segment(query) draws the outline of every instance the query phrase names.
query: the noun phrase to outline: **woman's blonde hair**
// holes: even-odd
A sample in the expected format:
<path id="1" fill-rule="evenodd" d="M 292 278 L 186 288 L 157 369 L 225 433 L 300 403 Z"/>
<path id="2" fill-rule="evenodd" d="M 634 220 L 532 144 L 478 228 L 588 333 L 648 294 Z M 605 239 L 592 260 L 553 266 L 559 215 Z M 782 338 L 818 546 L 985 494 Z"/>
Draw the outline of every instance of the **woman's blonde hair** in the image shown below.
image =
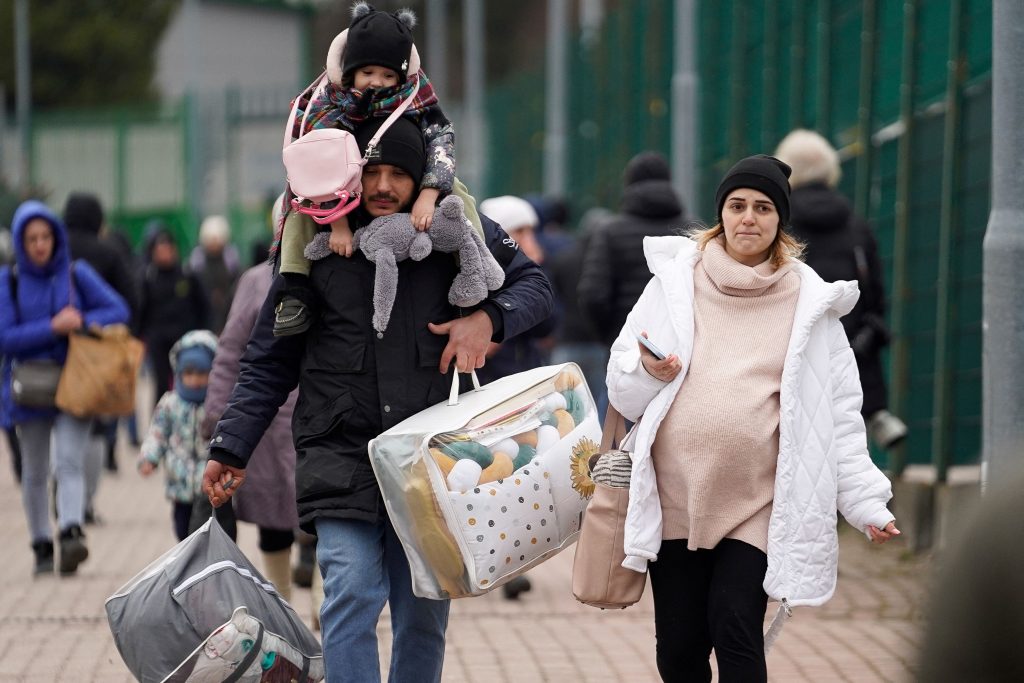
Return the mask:
<path id="1" fill-rule="evenodd" d="M 769 248 L 769 260 L 772 266 L 777 269 L 788 260 L 802 261 L 805 245 L 790 234 L 780 224 L 775 238 Z M 709 228 L 698 226 L 688 231 L 687 236 L 697 242 L 698 249 L 703 251 L 709 242 L 720 235 L 724 235 L 724 227 L 720 222 Z"/>

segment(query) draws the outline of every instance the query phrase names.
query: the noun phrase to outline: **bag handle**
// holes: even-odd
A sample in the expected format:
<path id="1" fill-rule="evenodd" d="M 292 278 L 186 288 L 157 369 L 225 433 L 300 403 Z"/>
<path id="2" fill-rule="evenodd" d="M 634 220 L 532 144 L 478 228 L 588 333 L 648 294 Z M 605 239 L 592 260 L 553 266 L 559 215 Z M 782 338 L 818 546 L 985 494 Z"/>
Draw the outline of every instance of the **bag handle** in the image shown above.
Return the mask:
<path id="1" fill-rule="evenodd" d="M 418 93 L 420 80 L 418 72 L 415 76 L 415 82 L 413 91 L 389 116 L 368 143 L 363 159 L 368 160 L 382 137 L 388 129 L 406 110 L 412 103 Z"/>
<path id="2" fill-rule="evenodd" d="M 295 119 L 299 105 L 305 94 L 313 89 L 313 92 L 308 101 L 299 130 L 299 137 L 302 136 L 309 109 L 309 105 L 322 90 L 326 88 L 327 76 L 325 71 L 311 83 L 295 98 L 289 115 L 286 121 L 283 143 L 283 149 L 288 147 L 292 140 L 292 135 Z"/>
<path id="3" fill-rule="evenodd" d="M 607 409 L 602 431 L 602 442 L 597 457 L 611 450 L 618 449 L 626 450 L 625 443 L 635 436 L 643 416 L 638 419 L 627 432 L 625 424 L 625 418 L 609 403 Z"/>
<path id="4" fill-rule="evenodd" d="M 627 433 L 625 423 L 625 419 L 618 410 L 609 403 L 607 408 L 602 431 L 602 440 L 599 452 L 603 453 L 618 448 L 624 439 Z"/>
<path id="5" fill-rule="evenodd" d="M 322 76 L 314 91 L 311 94 L 306 107 L 304 111 L 302 120 L 300 124 L 300 138 L 305 129 L 307 120 L 310 112 L 312 103 L 323 93 L 326 88 L 328 81 L 328 77 L 325 72 Z"/>
<path id="6" fill-rule="evenodd" d="M 295 98 L 286 123 L 283 141 L 283 148 L 287 148 L 292 141 L 291 137 L 294 123 L 299 104 L 303 96 L 312 89 L 299 129 L 299 137 L 302 136 L 312 103 L 326 88 L 330 78 L 325 71 Z M 367 161 L 377 145 L 390 126 L 405 112 L 412 103 L 418 93 L 421 81 L 417 72 L 413 91 L 389 116 L 368 143 L 363 158 Z"/>
<path id="7" fill-rule="evenodd" d="M 237 683 L 242 677 L 260 654 L 265 629 L 262 623 L 259 623 L 258 632 L 252 647 L 246 654 L 232 673 L 227 678 L 223 679 L 223 683 Z"/>
<path id="8" fill-rule="evenodd" d="M 453 379 L 448 404 L 450 406 L 454 406 L 458 405 L 459 393 L 459 372 L 456 370 L 453 374 Z M 478 377 L 474 368 L 471 372 L 471 378 L 474 390 L 479 390 L 481 387 Z"/>

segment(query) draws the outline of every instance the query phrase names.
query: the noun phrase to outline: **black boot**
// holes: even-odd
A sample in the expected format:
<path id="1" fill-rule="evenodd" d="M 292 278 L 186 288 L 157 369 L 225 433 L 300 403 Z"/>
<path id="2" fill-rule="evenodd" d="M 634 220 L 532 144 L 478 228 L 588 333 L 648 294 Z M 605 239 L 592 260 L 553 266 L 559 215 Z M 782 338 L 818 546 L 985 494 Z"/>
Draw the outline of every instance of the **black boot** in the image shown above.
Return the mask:
<path id="1" fill-rule="evenodd" d="M 106 445 L 105 454 L 105 468 L 112 473 L 117 473 L 119 468 L 116 456 L 116 442 L 107 441 Z"/>
<path id="2" fill-rule="evenodd" d="M 54 546 L 52 541 L 45 540 L 43 541 L 37 541 L 32 544 L 32 548 L 35 556 L 34 574 L 37 575 L 52 573 L 54 569 Z"/>
<path id="3" fill-rule="evenodd" d="M 316 565 L 316 542 L 315 537 L 310 536 L 308 541 L 301 535 L 298 541 L 299 547 L 299 557 L 298 561 L 292 570 L 292 579 L 293 583 L 301 587 L 308 588 L 312 587 L 313 572 L 317 570 Z"/>
<path id="4" fill-rule="evenodd" d="M 59 570 L 62 575 L 74 574 L 81 563 L 87 559 L 89 553 L 84 541 L 84 535 L 79 525 L 72 525 L 60 533 L 60 547 Z"/>
<path id="5" fill-rule="evenodd" d="M 518 576 L 509 581 L 502 586 L 504 598 L 508 600 L 518 600 L 519 594 L 531 590 L 531 584 L 529 580 L 526 576 Z"/>
<path id="6" fill-rule="evenodd" d="M 307 276 L 293 273 L 283 273 L 286 285 L 286 289 L 279 296 L 275 310 L 275 321 L 273 331 L 273 336 L 288 336 L 303 333 L 311 327 L 313 319 L 312 303 L 315 299 Z"/>

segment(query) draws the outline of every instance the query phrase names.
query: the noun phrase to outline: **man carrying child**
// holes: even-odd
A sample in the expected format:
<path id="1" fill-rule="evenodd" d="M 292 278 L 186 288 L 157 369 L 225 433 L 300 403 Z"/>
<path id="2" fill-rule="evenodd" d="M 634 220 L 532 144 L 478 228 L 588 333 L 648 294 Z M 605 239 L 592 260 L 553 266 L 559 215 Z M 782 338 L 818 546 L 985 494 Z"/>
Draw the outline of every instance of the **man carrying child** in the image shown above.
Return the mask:
<path id="1" fill-rule="evenodd" d="M 318 535 L 318 559 L 324 575 L 325 600 L 320 614 L 328 680 L 379 681 L 376 624 L 386 602 L 390 605 L 393 637 L 390 681 L 440 681 L 449 602 L 414 597 L 405 553 L 388 519 L 367 452 L 368 441 L 408 417 L 448 397 L 452 364 L 462 373 L 483 366 L 488 344 L 519 334 L 551 315 L 552 293 L 544 275 L 495 222 L 483 218 L 485 243 L 505 272 L 505 284 L 474 309 L 458 309 L 448 303 L 448 290 L 459 269 L 453 254 L 434 252 L 421 261 L 401 260 L 394 306 L 386 333 L 376 333 L 371 326 L 375 266 L 358 251 L 348 257 L 334 254 L 312 263 L 309 278 L 318 313 L 307 333 L 274 337 L 274 300 L 284 281 L 278 277 L 262 309 L 243 361 L 238 383 L 214 434 L 203 486 L 214 505 L 223 504 L 244 480 L 246 460 L 293 387 L 300 387 L 292 426 L 297 453 L 296 494 L 301 527 Z M 418 196 L 415 179 L 421 175 L 425 160 L 423 136 L 414 123 L 401 118 L 383 135 L 374 158 L 363 168 L 363 203 L 349 216 L 354 230 L 380 216 L 409 211 Z M 361 152 L 383 121 L 377 118 L 356 129 Z"/>

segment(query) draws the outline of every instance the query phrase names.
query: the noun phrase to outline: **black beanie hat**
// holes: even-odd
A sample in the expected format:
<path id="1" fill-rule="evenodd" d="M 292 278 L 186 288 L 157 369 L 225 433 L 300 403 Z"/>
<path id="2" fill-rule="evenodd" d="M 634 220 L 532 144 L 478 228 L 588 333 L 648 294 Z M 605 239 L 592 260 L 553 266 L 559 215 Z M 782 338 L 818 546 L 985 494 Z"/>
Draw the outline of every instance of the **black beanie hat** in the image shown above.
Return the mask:
<path id="1" fill-rule="evenodd" d="M 721 222 L 722 209 L 729 193 L 735 189 L 748 188 L 760 191 L 769 197 L 774 204 L 780 218 L 780 227 L 788 226 L 790 214 L 790 187 L 788 179 L 791 174 L 791 167 L 777 158 L 767 155 L 755 155 L 740 160 L 724 176 L 716 193 L 717 220 Z"/>
<path id="2" fill-rule="evenodd" d="M 64 222 L 68 230 L 78 232 L 85 232 L 98 235 L 102 226 L 104 217 L 103 211 L 99 201 L 95 195 L 84 193 L 73 193 L 68 196 L 64 210 Z"/>
<path id="3" fill-rule="evenodd" d="M 626 165 L 623 176 L 624 185 L 628 186 L 638 182 L 650 180 L 671 180 L 671 174 L 670 167 L 665 157 L 659 153 L 651 151 L 645 151 L 634 156 Z"/>
<path id="4" fill-rule="evenodd" d="M 415 14 L 408 10 L 403 10 L 392 14 L 378 11 L 368 4 L 361 2 L 353 6 L 353 21 L 349 29 L 343 58 L 342 71 L 346 76 L 356 69 L 364 66 L 373 65 L 382 66 L 393 70 L 398 74 L 399 82 L 404 84 L 413 45 L 412 29 L 415 24 Z"/>
<path id="5" fill-rule="evenodd" d="M 424 172 L 425 154 L 423 136 L 418 126 L 407 118 L 401 117 L 388 128 L 377 145 L 375 150 L 367 161 L 367 165 L 384 164 L 393 165 L 403 169 L 413 178 L 417 190 Z M 355 129 L 355 137 L 361 153 L 365 154 L 368 143 L 387 119 L 383 117 L 378 117 L 362 124 Z"/>

